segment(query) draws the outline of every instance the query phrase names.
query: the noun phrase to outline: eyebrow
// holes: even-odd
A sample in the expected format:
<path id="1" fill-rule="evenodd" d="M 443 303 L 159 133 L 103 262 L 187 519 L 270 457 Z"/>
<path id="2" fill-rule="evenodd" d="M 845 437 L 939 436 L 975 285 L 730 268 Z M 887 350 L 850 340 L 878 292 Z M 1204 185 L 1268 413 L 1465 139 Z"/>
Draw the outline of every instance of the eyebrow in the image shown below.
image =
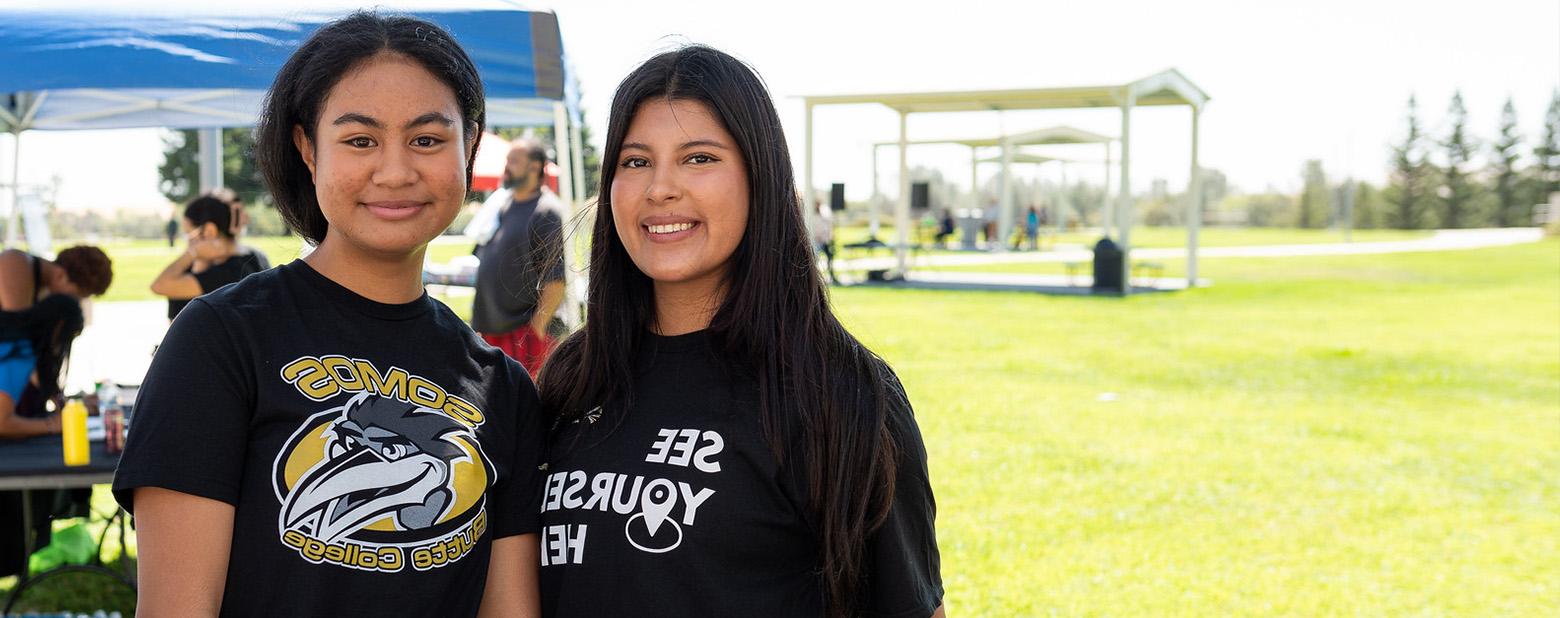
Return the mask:
<path id="1" fill-rule="evenodd" d="M 356 123 L 383 130 L 384 124 L 375 118 L 356 112 L 347 112 L 335 119 L 332 124 L 337 126 L 345 124 Z M 428 112 L 406 123 L 403 128 L 408 129 L 427 124 L 437 124 L 448 127 L 455 124 L 454 120 L 440 112 Z"/>
<path id="2" fill-rule="evenodd" d="M 683 150 L 700 147 L 708 147 L 726 150 L 730 150 L 730 147 L 718 141 L 706 139 L 697 139 L 681 144 L 678 149 Z M 643 143 L 635 142 L 628 142 L 621 145 L 621 150 L 626 150 L 633 149 L 647 151 L 652 150 L 649 146 Z"/>

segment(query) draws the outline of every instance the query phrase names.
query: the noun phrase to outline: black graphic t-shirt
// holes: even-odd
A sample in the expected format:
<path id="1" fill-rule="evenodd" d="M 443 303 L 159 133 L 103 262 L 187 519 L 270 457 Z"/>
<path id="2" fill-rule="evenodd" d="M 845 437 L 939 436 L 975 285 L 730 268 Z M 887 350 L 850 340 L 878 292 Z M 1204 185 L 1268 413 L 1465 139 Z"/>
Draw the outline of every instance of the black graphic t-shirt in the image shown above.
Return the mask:
<path id="1" fill-rule="evenodd" d="M 594 412 L 555 431 L 542 493 L 541 584 L 544 617 L 644 616 L 815 616 L 823 614 L 820 543 L 806 516 L 806 478 L 790 467 L 779 468 L 762 430 L 756 383 L 715 356 L 707 331 L 672 337 L 647 336 L 638 362 L 632 408 L 625 412 Z M 865 557 L 869 583 L 863 615 L 926 618 L 941 604 L 942 588 L 934 529 L 935 504 L 928 479 L 924 447 L 909 409 L 895 411 L 892 427 L 902 451 L 894 501 L 887 522 L 869 539 Z"/>
<path id="2" fill-rule="evenodd" d="M 536 532 L 543 428 L 534 389 L 522 367 L 479 340 L 447 307 L 427 297 L 396 306 L 368 300 L 331 281 L 299 259 L 193 300 L 173 323 L 153 362 L 135 405 L 128 441 L 112 488 L 120 503 L 133 512 L 132 489 L 158 487 L 226 502 L 237 507 L 222 612 L 226 616 L 471 616 L 481 602 L 493 539 Z"/>

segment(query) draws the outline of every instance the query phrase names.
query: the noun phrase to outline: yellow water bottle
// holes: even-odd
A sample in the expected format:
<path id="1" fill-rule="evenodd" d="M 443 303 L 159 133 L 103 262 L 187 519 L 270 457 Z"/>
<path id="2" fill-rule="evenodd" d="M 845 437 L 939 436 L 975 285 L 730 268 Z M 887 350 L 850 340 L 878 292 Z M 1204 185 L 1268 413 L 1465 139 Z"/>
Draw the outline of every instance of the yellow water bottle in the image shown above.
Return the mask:
<path id="1" fill-rule="evenodd" d="M 90 453 L 86 425 L 87 410 L 83 402 L 79 400 L 73 399 L 67 402 L 61 414 L 64 463 L 68 466 L 84 466 L 90 462 Z"/>

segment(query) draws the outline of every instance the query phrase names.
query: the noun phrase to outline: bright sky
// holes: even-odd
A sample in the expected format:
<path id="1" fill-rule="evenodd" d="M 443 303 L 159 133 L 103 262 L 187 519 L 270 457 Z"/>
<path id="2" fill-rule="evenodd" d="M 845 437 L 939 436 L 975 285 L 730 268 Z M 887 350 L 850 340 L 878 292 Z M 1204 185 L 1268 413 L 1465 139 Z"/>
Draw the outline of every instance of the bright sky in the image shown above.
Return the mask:
<path id="1" fill-rule="evenodd" d="M 1487 140 L 1494 137 L 1502 103 L 1512 96 L 1528 146 L 1536 140 L 1551 92 L 1560 86 L 1560 3 L 1553 0 L 1415 1 L 1047 1 L 923 3 L 794 0 L 778 3 L 683 0 L 674 3 L 601 1 L 555 2 L 567 51 L 580 79 L 589 123 L 600 145 L 612 91 L 627 71 L 650 55 L 688 41 L 714 45 L 750 62 L 765 79 L 776 99 L 800 175 L 803 113 L 799 95 L 902 91 L 1029 88 L 1123 83 L 1174 66 L 1213 98 L 1202 119 L 1201 160 L 1245 190 L 1297 190 L 1304 160 L 1322 159 L 1329 174 L 1384 181 L 1390 145 L 1400 138 L 1407 96 L 1418 94 L 1423 123 L 1437 138 L 1446 132 L 1445 112 L 1453 90 L 1462 89 L 1473 135 Z M 61 177 L 61 208 L 149 208 L 164 203 L 156 189 L 162 130 L 32 133 L 23 136 L 22 182 L 29 185 Z M 883 107 L 821 108 L 815 113 L 816 184 L 845 181 L 851 200 L 868 197 L 872 177 L 870 143 L 896 139 L 897 115 Z M 1184 108 L 1138 109 L 1133 116 L 1133 184 L 1141 190 L 1160 177 L 1179 190 L 1189 169 L 1189 112 Z M 1113 135 L 1120 131 L 1119 111 L 911 115 L 910 138 L 977 137 L 1065 124 Z M 968 185 L 968 151 L 960 147 L 925 147 L 911 150 L 911 164 L 935 167 L 956 184 Z M 1099 148 L 1066 147 L 1049 153 L 1078 159 L 1069 177 L 1099 180 Z M 883 150 L 882 190 L 895 191 L 897 166 L 891 149 Z M 0 177 L 10 177 L 11 137 L 0 137 Z M 1055 178 L 1058 168 L 1021 166 L 1018 175 Z M 235 0 L 227 10 L 260 3 Z M 991 165 L 982 170 L 982 182 L 997 171 Z"/>

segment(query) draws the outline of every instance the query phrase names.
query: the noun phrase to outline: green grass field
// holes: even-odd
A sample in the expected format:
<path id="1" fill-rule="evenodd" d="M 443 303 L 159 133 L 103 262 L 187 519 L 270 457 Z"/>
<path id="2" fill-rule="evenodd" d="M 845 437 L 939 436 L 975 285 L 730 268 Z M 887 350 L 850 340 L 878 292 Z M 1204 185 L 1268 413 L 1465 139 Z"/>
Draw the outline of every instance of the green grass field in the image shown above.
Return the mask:
<path id="1" fill-rule="evenodd" d="M 939 528 L 950 615 L 994 616 L 1037 615 L 1541 615 L 1560 604 L 1560 390 L 1560 241 L 1463 252 L 1208 262 L 1215 288 L 1121 299 L 1050 297 L 1010 293 L 951 293 L 853 289 L 836 291 L 834 299 L 853 331 L 894 364 L 917 406 L 940 505 Z"/>
<path id="2" fill-rule="evenodd" d="M 893 364 L 909 391 L 930 453 L 949 616 L 1379 615 L 1544 616 L 1560 605 L 1560 350 L 1560 239 L 1527 245 L 1440 253 L 1203 261 L 1213 287 L 1178 293 L 1104 298 L 843 288 L 832 297 L 849 328 Z"/>

